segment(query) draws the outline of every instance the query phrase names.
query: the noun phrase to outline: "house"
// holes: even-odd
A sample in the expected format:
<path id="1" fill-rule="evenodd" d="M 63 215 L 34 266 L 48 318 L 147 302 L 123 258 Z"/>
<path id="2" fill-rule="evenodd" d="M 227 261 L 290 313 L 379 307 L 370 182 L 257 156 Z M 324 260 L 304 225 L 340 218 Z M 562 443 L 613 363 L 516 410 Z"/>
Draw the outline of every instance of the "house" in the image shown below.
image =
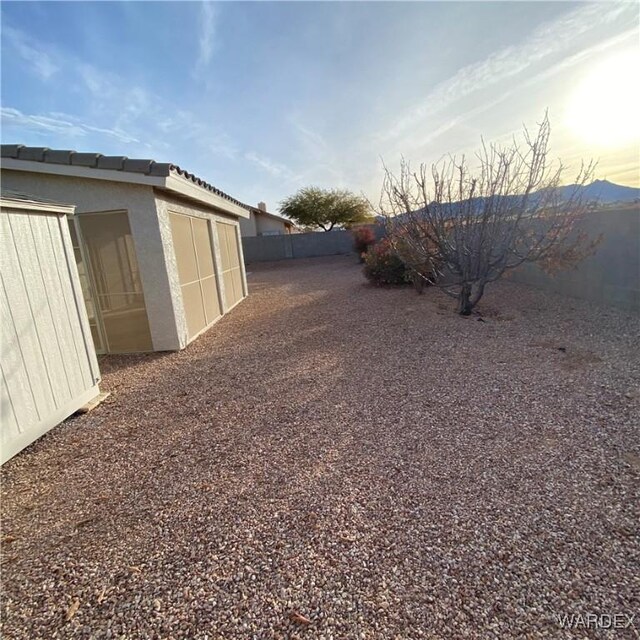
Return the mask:
<path id="1" fill-rule="evenodd" d="M 63 420 L 99 395 L 100 374 L 86 311 L 67 220 L 73 217 L 74 207 L 27 195 L 5 191 L 3 186 L 0 204 L 0 337 L 0 462 L 4 462 Z"/>
<path id="2" fill-rule="evenodd" d="M 247 288 L 238 221 L 250 219 L 252 209 L 176 165 L 148 160 L 18 145 L 2 145 L 0 170 L 3 187 L 74 205 L 76 215 L 69 218 L 69 230 L 93 339 L 98 353 L 111 353 L 180 350 L 246 298 Z"/>
<path id="3" fill-rule="evenodd" d="M 241 237 L 247 237 L 262 236 L 283 235 L 295 232 L 295 225 L 290 219 L 267 212 L 266 205 L 264 202 L 259 202 L 257 208 L 251 207 L 249 219 L 242 219 L 240 223 Z"/>

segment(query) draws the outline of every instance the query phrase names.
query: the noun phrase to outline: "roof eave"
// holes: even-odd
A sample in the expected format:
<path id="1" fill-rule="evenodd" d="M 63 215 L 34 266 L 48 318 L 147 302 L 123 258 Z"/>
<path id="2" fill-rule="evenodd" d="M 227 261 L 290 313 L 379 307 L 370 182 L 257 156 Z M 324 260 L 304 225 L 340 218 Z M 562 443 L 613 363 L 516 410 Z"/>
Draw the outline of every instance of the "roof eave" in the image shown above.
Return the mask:
<path id="1" fill-rule="evenodd" d="M 189 180 L 178 175 L 172 174 L 164 179 L 165 184 L 159 186 L 159 188 L 200 202 L 234 216 L 244 218 L 249 218 L 251 214 L 249 210 L 196 184 Z"/>
<path id="2" fill-rule="evenodd" d="M 263 210 L 256 208 L 252 208 L 254 214 L 264 215 L 278 221 L 290 226 L 294 226 L 294 224 L 291 220 Z"/>
<path id="3" fill-rule="evenodd" d="M 3 157 L 0 164 L 0 168 L 35 173 L 92 179 L 114 182 L 120 182 L 153 186 L 162 186 L 165 180 L 163 176 L 152 176 L 138 173 L 72 165 L 60 164 L 52 164 L 35 161 L 23 160 Z"/>
<path id="4" fill-rule="evenodd" d="M 168 176 L 155 176 L 138 173 L 72 165 L 54 164 L 3 157 L 0 166 L 4 169 L 35 173 L 127 183 L 154 187 L 178 194 L 216 208 L 231 215 L 244 218 L 248 218 L 250 214 L 248 210 L 186 179 L 172 173 Z"/>

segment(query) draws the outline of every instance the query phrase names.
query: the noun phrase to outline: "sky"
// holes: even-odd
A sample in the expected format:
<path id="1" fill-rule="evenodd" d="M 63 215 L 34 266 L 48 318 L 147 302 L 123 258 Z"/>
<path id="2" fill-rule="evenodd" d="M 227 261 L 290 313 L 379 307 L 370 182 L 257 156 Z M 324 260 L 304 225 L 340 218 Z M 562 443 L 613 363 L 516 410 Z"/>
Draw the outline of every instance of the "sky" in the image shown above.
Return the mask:
<path id="1" fill-rule="evenodd" d="M 384 163 L 393 169 L 403 156 L 414 164 L 439 162 L 445 154 L 473 154 L 482 140 L 506 142 L 525 125 L 534 129 L 548 108 L 552 128 L 551 153 L 567 166 L 563 181 L 570 184 L 582 159 L 598 159 L 596 177 L 640 187 L 640 92 L 636 78 L 640 65 L 640 4 L 614 1 L 600 2 L 6 2 L 0 3 L 2 142 L 143 158 L 177 164 L 246 203 L 265 201 L 274 212 L 282 199 L 305 185 L 349 189 L 377 201 Z"/>

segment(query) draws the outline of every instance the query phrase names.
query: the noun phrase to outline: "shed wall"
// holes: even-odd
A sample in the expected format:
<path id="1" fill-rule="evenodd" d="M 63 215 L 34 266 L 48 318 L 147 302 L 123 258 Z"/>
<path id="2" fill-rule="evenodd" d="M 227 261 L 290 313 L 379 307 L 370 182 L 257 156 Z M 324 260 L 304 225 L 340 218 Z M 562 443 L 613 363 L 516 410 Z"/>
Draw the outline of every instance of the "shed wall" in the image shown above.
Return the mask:
<path id="1" fill-rule="evenodd" d="M 99 371 L 65 215 L 36 213 L 7 209 L 3 209 L 0 215 L 0 383 L 1 458 L 2 464 L 98 394 Z"/>
<path id="2" fill-rule="evenodd" d="M 136 252 L 154 351 L 176 350 L 182 347 L 179 337 L 181 327 L 177 323 L 175 294 L 166 261 L 164 236 L 158 223 L 153 187 L 148 186 L 54 175 L 39 174 L 14 170 L 2 169 L 2 187 L 61 202 L 68 202 L 76 205 L 76 215 L 89 212 L 127 210 Z"/>
<path id="3" fill-rule="evenodd" d="M 185 215 L 207 220 L 210 228 L 216 272 L 220 286 L 220 301 L 225 314 L 248 293 L 242 250 L 242 245 L 239 239 L 240 226 L 237 217 L 225 215 L 212 208 L 198 205 L 189 201 L 174 197 L 162 191 L 156 191 L 155 195 L 160 232 L 163 240 L 163 248 L 168 276 L 171 286 L 171 291 L 179 337 L 180 348 L 184 348 L 195 336 L 190 336 L 184 309 L 178 265 L 174 248 L 171 221 L 171 214 Z M 226 294 L 222 272 L 222 258 L 220 238 L 217 229 L 217 223 L 225 223 L 232 226 L 238 238 L 238 254 L 242 292 L 241 299 L 237 300 Z"/>

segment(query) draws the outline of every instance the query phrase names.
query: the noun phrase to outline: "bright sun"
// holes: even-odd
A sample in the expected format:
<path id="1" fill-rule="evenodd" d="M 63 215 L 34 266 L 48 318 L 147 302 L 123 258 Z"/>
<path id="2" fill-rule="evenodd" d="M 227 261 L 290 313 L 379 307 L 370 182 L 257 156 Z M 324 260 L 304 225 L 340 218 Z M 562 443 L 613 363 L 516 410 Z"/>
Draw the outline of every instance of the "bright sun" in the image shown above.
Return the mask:
<path id="1" fill-rule="evenodd" d="M 640 52 L 634 51 L 611 57 L 595 66 L 577 88 L 571 97 L 566 111 L 567 125 L 586 142 L 594 145 L 611 148 L 621 147 L 640 139 L 640 84 L 637 79 L 640 66 Z"/>

